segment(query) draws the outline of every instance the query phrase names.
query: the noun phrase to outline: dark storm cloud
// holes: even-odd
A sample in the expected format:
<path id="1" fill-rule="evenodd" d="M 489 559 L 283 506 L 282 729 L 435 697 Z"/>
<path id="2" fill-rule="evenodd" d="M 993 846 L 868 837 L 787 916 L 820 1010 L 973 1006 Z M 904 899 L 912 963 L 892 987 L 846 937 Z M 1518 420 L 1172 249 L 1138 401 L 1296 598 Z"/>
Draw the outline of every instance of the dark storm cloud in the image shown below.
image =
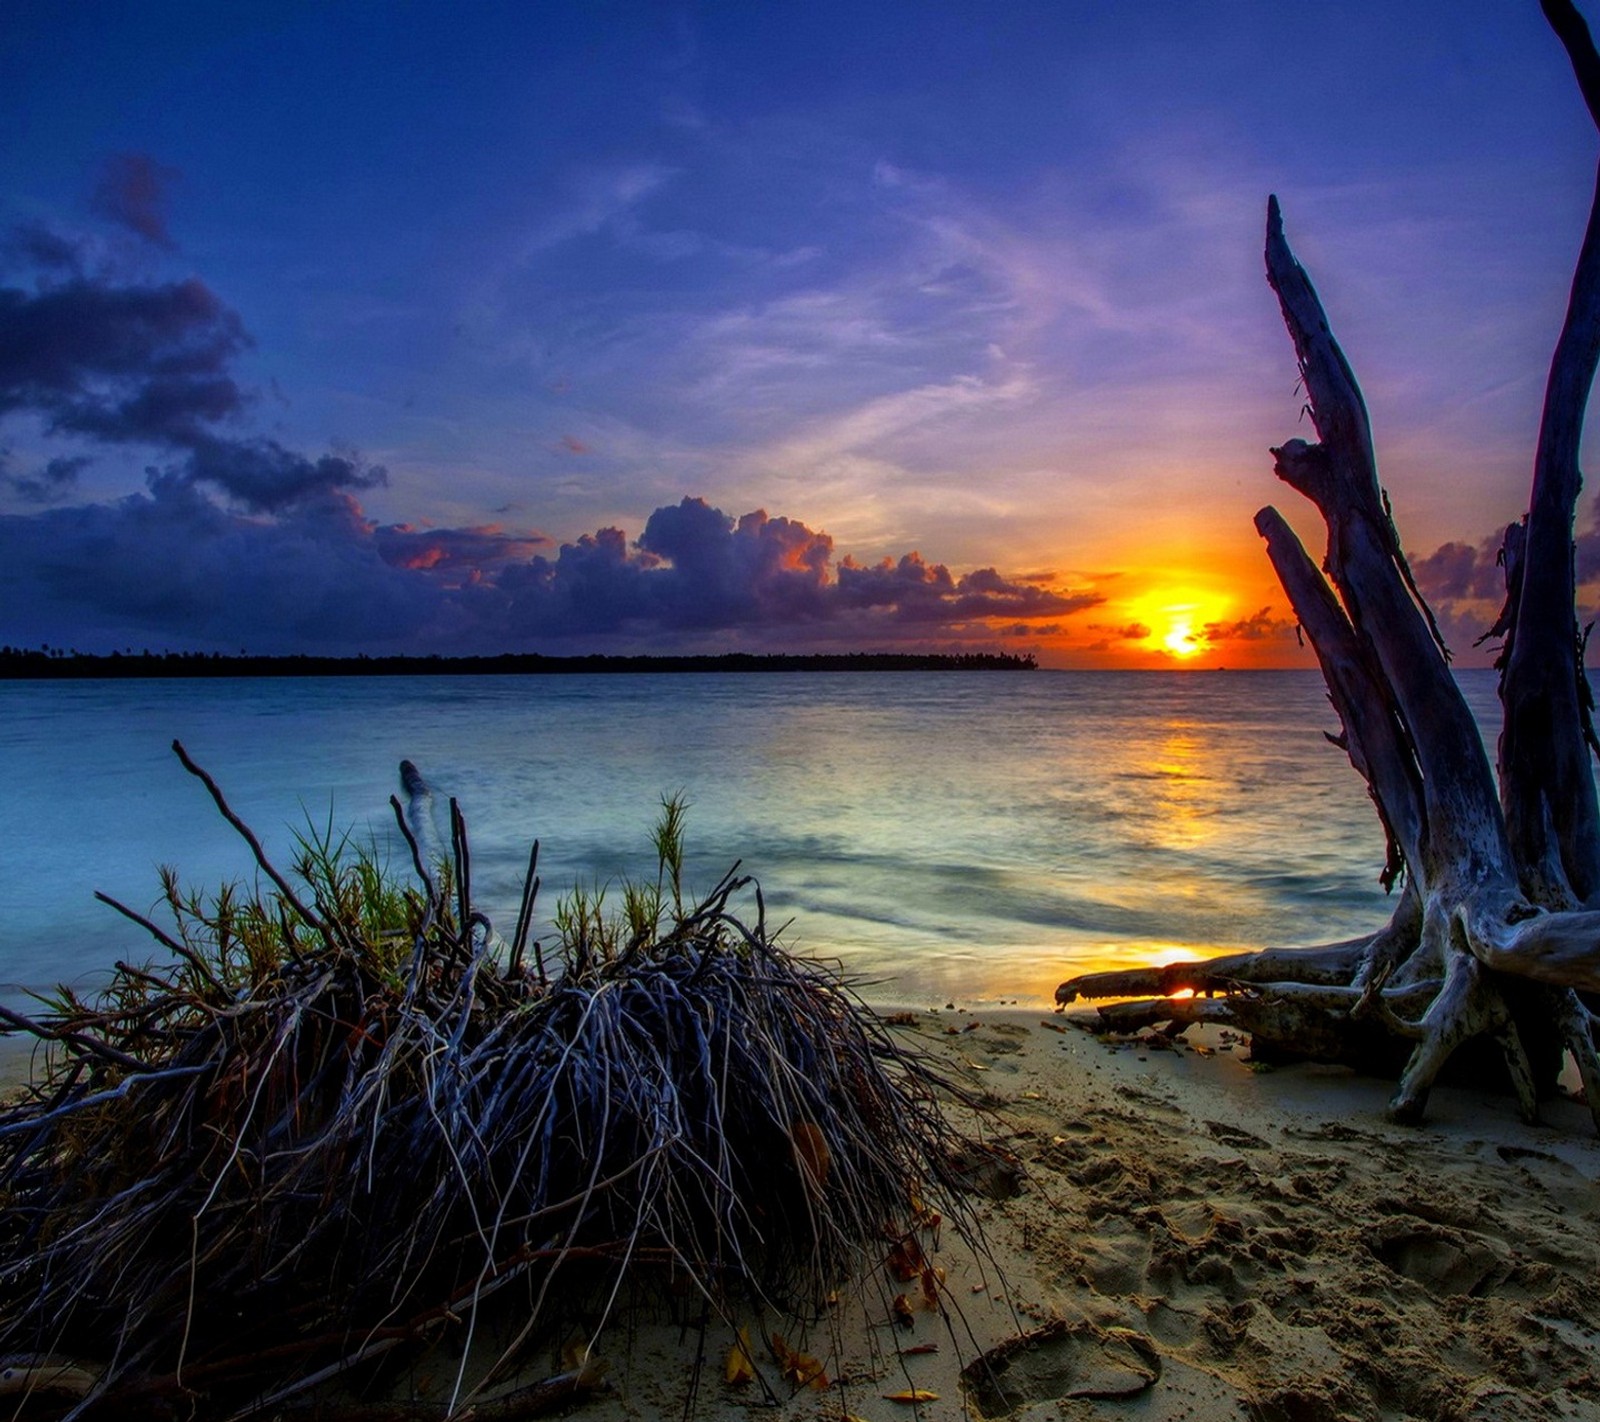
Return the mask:
<path id="1" fill-rule="evenodd" d="M 99 215 L 118 223 L 150 243 L 167 250 L 175 250 L 176 245 L 168 229 L 166 207 L 168 190 L 179 175 L 177 170 L 158 164 L 148 154 L 131 152 L 113 155 L 104 162 L 91 196 L 91 207 Z"/>

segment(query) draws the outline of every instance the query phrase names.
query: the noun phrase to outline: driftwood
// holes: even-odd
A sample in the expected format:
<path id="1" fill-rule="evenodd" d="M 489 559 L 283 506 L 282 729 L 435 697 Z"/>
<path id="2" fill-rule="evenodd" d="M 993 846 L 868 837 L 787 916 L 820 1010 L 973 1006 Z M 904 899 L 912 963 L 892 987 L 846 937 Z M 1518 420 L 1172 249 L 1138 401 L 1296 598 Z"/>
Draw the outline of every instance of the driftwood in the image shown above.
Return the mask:
<path id="1" fill-rule="evenodd" d="M 1223 1021 L 1251 1033 L 1260 1047 L 1384 1069 L 1404 1044 L 1392 1115 L 1407 1122 L 1421 1118 L 1431 1086 L 1457 1050 L 1490 1044 L 1529 1119 L 1570 1051 L 1600 1129 L 1600 1064 L 1587 994 L 1600 993 L 1600 818 L 1590 754 L 1597 750 L 1575 604 L 1573 526 L 1579 490 L 1578 443 L 1600 352 L 1600 192 L 1598 187 L 1547 385 L 1528 513 L 1504 538 L 1507 603 L 1490 635 L 1502 638 L 1499 691 L 1505 713 L 1496 774 L 1454 678 L 1440 632 L 1410 573 L 1378 474 L 1366 403 L 1309 278 L 1287 244 L 1277 199 L 1269 199 L 1265 261 L 1296 355 L 1318 441 L 1293 440 L 1274 450 L 1276 476 L 1311 501 L 1327 526 L 1327 551 L 1320 571 L 1275 507 L 1255 516 L 1270 559 L 1316 656 L 1343 731 L 1337 741 L 1367 784 L 1387 840 L 1384 885 L 1404 884 L 1391 923 L 1361 941 L 1078 977 L 1060 985 L 1057 1001 L 1145 995 L 1148 1000 L 1100 1009 L 1112 1026 Z M 1571 0 L 1541 0 L 1544 13 L 1566 49 L 1592 117 L 1600 126 L 1600 55 Z"/>

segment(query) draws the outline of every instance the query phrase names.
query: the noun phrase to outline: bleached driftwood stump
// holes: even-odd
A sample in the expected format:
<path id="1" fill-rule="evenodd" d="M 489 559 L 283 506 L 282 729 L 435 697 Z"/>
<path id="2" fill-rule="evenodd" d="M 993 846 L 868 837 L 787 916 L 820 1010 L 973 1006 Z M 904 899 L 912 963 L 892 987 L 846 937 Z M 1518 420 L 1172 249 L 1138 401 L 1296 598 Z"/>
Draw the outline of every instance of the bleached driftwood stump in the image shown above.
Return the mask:
<path id="1" fill-rule="evenodd" d="M 1320 571 L 1275 507 L 1255 516 L 1275 571 L 1315 652 L 1343 730 L 1337 741 L 1366 782 L 1388 841 L 1384 885 L 1401 885 L 1391 922 L 1367 938 L 1309 949 L 1276 949 L 1166 967 L 1087 975 L 1061 984 L 1057 1001 L 1148 995 L 1100 1010 L 1113 1027 L 1216 1020 L 1247 1031 L 1268 1048 L 1383 1068 L 1396 1041 L 1410 1045 L 1390 1109 L 1398 1120 L 1418 1120 L 1441 1067 L 1465 1044 L 1495 1043 L 1525 1115 L 1532 1117 L 1566 1050 L 1576 1058 L 1596 1127 L 1600 1130 L 1600 1061 L 1587 994 L 1600 993 L 1600 813 L 1589 754 L 1597 750 L 1575 601 L 1573 528 L 1579 490 L 1578 443 L 1600 352 L 1600 182 L 1597 189 L 1546 391 L 1528 513 L 1504 538 L 1507 603 L 1491 635 L 1502 637 L 1500 695 L 1505 713 L 1495 776 L 1432 615 L 1411 577 L 1378 475 L 1366 403 L 1309 278 L 1288 247 L 1277 199 L 1268 201 L 1265 265 L 1296 352 L 1318 441 L 1293 440 L 1274 450 L 1276 475 L 1316 505 L 1329 539 Z M 1600 54 L 1571 0 L 1540 0 L 1568 54 L 1591 115 L 1600 126 Z"/>

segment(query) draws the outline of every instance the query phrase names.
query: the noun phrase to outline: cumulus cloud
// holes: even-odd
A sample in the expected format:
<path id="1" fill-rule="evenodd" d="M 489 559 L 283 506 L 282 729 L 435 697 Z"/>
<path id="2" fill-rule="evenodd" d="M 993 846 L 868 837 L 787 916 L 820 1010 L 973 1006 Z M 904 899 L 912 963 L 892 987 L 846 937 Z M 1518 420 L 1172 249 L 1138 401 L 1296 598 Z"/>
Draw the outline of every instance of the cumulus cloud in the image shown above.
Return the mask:
<path id="1" fill-rule="evenodd" d="M 1433 610 L 1447 644 L 1459 650 L 1479 642 L 1498 617 L 1506 595 L 1505 574 L 1499 561 L 1506 531 L 1502 525 L 1476 541 L 1449 541 L 1424 557 L 1410 560 L 1419 589 Z M 1578 517 L 1583 526 L 1575 531 L 1573 547 L 1575 576 L 1579 591 L 1579 621 L 1589 620 L 1600 595 L 1600 496 L 1596 496 Z"/>
<path id="2" fill-rule="evenodd" d="M 1055 618 L 1098 601 L 1093 594 L 1060 594 L 1009 581 L 991 568 L 958 577 L 915 554 L 871 567 L 833 563 L 833 539 L 797 520 L 754 511 L 734 519 L 697 497 L 655 510 L 636 543 L 615 527 L 562 543 L 551 557 L 545 537 L 492 526 L 429 529 L 371 521 L 350 491 L 330 486 L 261 512 L 220 506 L 196 481 L 171 472 L 151 474 L 145 491 L 117 502 L 0 517 L 0 601 L 9 608 L 13 640 L 63 640 L 63 626 L 97 628 L 114 640 L 249 647 L 263 651 L 382 649 L 451 652 L 632 650 L 689 647 L 923 646 L 1047 634 Z"/>

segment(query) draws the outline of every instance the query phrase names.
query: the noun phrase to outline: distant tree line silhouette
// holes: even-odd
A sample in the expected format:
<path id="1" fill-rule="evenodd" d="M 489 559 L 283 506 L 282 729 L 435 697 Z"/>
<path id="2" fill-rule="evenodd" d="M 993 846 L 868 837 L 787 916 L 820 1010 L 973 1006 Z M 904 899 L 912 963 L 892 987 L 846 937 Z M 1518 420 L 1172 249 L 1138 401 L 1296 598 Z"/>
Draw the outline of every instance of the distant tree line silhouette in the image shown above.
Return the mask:
<path id="1" fill-rule="evenodd" d="M 866 652 L 835 654 L 604 655 L 550 656 L 533 653 L 506 653 L 488 656 L 398 655 L 339 657 L 304 654 L 264 655 L 191 652 L 113 651 L 105 655 L 43 645 L 38 648 L 0 646 L 0 679 L 479 675 L 528 674 L 858 672 L 907 671 L 1032 671 L 1037 665 L 1034 655 L 978 652 L 943 654 Z"/>

